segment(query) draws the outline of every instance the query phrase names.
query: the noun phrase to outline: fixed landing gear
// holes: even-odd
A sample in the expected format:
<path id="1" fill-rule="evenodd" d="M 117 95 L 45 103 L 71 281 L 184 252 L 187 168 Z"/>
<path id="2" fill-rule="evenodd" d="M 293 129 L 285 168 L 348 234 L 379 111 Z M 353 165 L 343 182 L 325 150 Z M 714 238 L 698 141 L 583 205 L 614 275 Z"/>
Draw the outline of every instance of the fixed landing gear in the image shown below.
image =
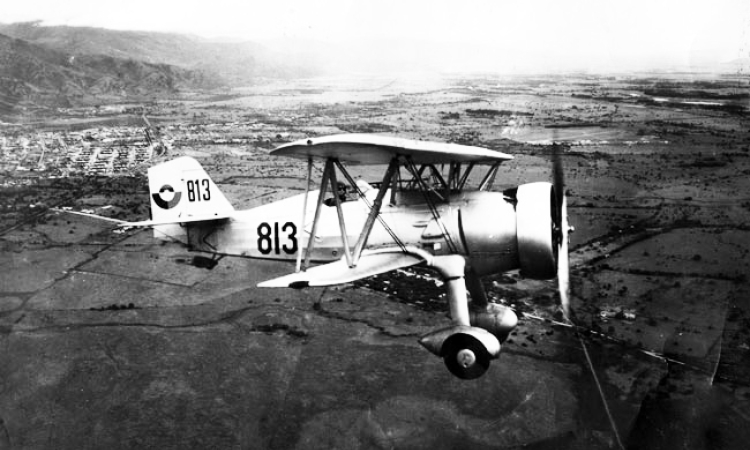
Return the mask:
<path id="1" fill-rule="evenodd" d="M 468 334 L 459 333 L 451 336 L 444 342 L 442 351 L 443 355 L 444 363 L 451 373 L 459 378 L 469 380 L 477 378 L 483 375 L 489 367 L 491 357 L 483 344 L 476 338 Z"/>
<path id="2" fill-rule="evenodd" d="M 428 265 L 436 268 L 444 279 L 447 289 L 452 326 L 427 334 L 420 339 L 419 343 L 434 354 L 443 358 L 445 365 L 454 376 L 466 380 L 476 379 L 484 374 L 489 367 L 491 359 L 498 358 L 501 348 L 501 344 L 497 336 L 506 336 L 517 324 L 517 318 L 513 311 L 502 305 L 489 304 L 479 279 L 475 275 L 469 276 L 471 285 L 475 293 L 475 307 L 470 311 L 467 295 L 466 262 L 463 256 L 453 254 L 426 258 Z"/>

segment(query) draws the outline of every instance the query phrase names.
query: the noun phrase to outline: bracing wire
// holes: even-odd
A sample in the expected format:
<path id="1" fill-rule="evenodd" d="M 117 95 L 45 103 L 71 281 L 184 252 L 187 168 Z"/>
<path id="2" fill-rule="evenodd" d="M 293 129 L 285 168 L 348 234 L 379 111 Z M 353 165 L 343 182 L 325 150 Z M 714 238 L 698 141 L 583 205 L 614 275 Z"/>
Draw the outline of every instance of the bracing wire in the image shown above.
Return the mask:
<path id="1" fill-rule="evenodd" d="M 425 184 L 423 179 L 418 174 L 418 172 L 411 158 L 407 158 L 408 169 L 415 178 L 418 183 L 433 217 L 438 224 L 440 226 L 451 253 L 458 253 L 458 249 L 446 227 L 434 203 L 433 199 L 429 196 L 429 191 L 434 190 Z"/>

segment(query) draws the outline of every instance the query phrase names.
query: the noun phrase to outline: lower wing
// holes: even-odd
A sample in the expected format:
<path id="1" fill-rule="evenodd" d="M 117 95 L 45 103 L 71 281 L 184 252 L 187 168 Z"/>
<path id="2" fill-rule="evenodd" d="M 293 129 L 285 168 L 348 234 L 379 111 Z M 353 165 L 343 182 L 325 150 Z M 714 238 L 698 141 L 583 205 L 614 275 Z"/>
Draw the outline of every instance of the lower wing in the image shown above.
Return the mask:
<path id="1" fill-rule="evenodd" d="M 398 269 L 413 266 L 425 262 L 425 258 L 416 253 L 406 252 L 401 248 L 390 248 L 364 252 L 355 267 L 350 267 L 344 259 L 311 268 L 306 271 L 294 273 L 260 283 L 258 287 L 289 287 L 293 288 L 320 287 L 346 283 Z"/>

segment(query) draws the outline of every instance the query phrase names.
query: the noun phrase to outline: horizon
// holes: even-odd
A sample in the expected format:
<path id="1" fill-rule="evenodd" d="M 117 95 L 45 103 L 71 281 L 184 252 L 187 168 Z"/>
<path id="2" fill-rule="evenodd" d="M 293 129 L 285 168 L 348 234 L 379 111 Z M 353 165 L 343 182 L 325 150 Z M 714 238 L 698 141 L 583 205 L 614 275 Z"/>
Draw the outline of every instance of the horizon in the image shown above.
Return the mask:
<path id="1" fill-rule="evenodd" d="M 576 0 L 564 3 L 538 0 L 521 4 L 483 0 L 466 0 L 459 9 L 446 2 L 398 2 L 391 0 L 357 2 L 338 0 L 319 5 L 291 0 L 284 0 L 272 4 L 229 0 L 214 0 L 210 9 L 201 1 L 182 2 L 134 0 L 125 4 L 72 0 L 63 4 L 48 0 L 29 0 L 4 7 L 2 23 L 39 22 L 43 26 L 95 27 L 112 30 L 187 34 L 214 41 L 244 41 L 285 46 L 287 52 L 303 52 L 319 44 L 348 51 L 354 59 L 358 51 L 383 64 L 390 62 L 430 61 L 428 68 L 447 71 L 544 72 L 609 72 L 694 69 L 698 71 L 750 57 L 750 5 L 738 0 L 703 1 L 686 4 L 672 0 L 652 3 L 641 0 L 604 5 L 590 0 Z"/>

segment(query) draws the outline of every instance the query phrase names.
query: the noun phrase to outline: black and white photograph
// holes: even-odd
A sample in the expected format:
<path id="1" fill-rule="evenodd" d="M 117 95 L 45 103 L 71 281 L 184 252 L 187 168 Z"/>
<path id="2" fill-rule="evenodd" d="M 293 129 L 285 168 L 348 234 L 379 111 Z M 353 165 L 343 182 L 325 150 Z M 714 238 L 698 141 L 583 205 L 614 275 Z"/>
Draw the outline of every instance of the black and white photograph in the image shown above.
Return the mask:
<path id="1" fill-rule="evenodd" d="M 745 0 L 542 0 L 184 1 L 2 0 L 0 7 L 0 450 L 117 449 L 744 450 L 750 441 L 750 4 Z"/>

